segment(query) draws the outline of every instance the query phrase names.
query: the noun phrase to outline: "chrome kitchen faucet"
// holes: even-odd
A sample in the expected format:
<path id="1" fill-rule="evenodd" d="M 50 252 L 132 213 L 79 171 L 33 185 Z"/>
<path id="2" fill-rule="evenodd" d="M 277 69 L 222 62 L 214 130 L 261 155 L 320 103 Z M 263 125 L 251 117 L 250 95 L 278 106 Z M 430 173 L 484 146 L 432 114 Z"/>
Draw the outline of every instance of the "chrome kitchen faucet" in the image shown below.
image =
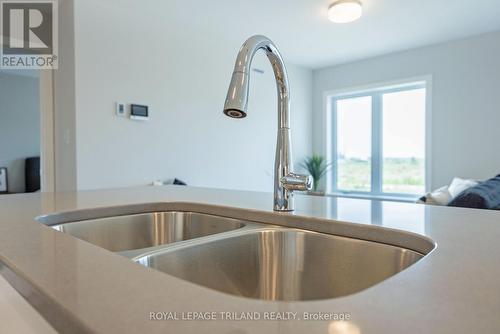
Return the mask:
<path id="1" fill-rule="evenodd" d="M 287 74 L 284 62 L 277 48 L 271 40 L 264 36 L 257 35 L 251 37 L 245 41 L 238 54 L 224 107 L 224 114 L 233 118 L 245 118 L 247 113 L 251 64 L 256 52 L 261 49 L 265 51 L 273 69 L 277 86 L 278 100 L 278 130 L 274 176 L 274 211 L 294 211 L 293 191 L 306 191 L 312 188 L 312 176 L 292 173 L 293 168 L 290 133 L 290 92 Z"/>

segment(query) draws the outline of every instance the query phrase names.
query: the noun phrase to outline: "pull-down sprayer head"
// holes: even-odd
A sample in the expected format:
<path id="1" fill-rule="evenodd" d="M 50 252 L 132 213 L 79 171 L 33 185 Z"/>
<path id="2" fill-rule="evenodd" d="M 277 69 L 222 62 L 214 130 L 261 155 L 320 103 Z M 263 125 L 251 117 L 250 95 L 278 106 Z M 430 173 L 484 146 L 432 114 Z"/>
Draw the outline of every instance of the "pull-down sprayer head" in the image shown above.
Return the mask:
<path id="1" fill-rule="evenodd" d="M 235 118 L 243 118 L 247 116 L 248 95 L 249 91 L 249 73 L 241 72 L 235 70 L 233 73 L 227 96 L 225 103 L 224 110 L 224 114 L 230 117 Z"/>

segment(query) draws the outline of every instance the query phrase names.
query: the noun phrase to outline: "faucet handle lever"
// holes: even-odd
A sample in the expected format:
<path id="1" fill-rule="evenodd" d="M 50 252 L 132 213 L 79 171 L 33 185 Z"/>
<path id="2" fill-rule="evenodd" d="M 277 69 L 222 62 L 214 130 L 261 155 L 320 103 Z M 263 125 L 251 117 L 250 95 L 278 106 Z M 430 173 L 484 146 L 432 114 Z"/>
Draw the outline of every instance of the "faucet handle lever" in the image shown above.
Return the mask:
<path id="1" fill-rule="evenodd" d="M 290 191 L 308 191 L 312 189 L 312 183 L 313 181 L 311 175 L 306 175 L 291 173 L 281 178 L 280 182 L 284 188 Z"/>

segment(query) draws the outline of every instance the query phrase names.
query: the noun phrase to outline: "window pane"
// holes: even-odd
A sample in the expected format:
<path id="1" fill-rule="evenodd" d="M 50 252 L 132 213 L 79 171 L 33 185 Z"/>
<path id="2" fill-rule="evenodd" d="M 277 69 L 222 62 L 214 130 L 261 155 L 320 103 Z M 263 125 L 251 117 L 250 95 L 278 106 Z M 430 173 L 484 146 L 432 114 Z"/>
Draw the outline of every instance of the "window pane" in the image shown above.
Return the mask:
<path id="1" fill-rule="evenodd" d="M 426 89 L 416 89 L 414 90 L 384 94 L 383 99 L 383 185 L 383 192 L 398 193 L 419 194 L 425 192 L 425 123 Z"/>
<path id="2" fill-rule="evenodd" d="M 371 96 L 356 98 L 337 100 L 337 164 L 333 167 L 337 169 L 337 188 L 340 190 L 353 191 L 371 191 L 371 156 L 372 118 L 371 114 L 372 100 Z"/>

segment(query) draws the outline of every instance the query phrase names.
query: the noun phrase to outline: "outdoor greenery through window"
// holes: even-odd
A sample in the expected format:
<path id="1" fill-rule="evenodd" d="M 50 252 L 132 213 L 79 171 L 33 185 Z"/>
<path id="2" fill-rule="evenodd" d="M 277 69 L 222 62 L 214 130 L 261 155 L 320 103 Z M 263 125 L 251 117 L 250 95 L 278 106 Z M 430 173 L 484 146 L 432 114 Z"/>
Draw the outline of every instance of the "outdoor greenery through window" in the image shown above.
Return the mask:
<path id="1" fill-rule="evenodd" d="M 339 192 L 368 193 L 378 195 L 414 195 L 423 193 L 425 189 L 425 142 L 426 92 L 425 83 L 387 89 L 379 89 L 364 93 L 345 95 L 333 98 L 333 149 L 335 158 L 333 172 L 333 190 Z"/>

